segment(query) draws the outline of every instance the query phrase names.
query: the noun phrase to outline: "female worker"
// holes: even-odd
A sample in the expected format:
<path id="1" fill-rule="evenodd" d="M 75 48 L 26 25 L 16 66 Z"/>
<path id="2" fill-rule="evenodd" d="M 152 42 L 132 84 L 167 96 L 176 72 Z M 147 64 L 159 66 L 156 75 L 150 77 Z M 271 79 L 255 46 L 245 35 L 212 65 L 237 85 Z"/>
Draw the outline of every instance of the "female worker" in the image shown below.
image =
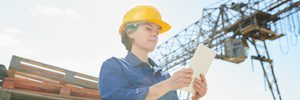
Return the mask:
<path id="1" fill-rule="evenodd" d="M 157 100 L 155 99 L 164 100 L 178 100 L 176 90 L 187 86 L 192 83 L 194 88 L 195 92 L 192 97 L 193 100 L 197 100 L 205 95 L 207 90 L 206 79 L 202 74 L 192 82 L 192 79 L 193 70 L 189 68 L 180 70 L 176 72 L 171 76 L 169 74 L 165 75 L 161 74 L 159 68 L 152 59 L 148 58 L 148 54 L 155 49 L 158 39 L 158 35 L 168 31 L 171 27 L 161 19 L 161 15 L 157 9 L 151 6 L 145 5 L 140 5 L 142 6 L 137 6 L 128 11 L 124 16 L 123 23 L 120 27 L 119 32 L 121 36 L 121 40 L 128 52 L 126 57 L 121 59 L 113 57 L 105 61 L 102 65 L 99 78 L 99 89 L 101 96 L 103 100 Z"/>

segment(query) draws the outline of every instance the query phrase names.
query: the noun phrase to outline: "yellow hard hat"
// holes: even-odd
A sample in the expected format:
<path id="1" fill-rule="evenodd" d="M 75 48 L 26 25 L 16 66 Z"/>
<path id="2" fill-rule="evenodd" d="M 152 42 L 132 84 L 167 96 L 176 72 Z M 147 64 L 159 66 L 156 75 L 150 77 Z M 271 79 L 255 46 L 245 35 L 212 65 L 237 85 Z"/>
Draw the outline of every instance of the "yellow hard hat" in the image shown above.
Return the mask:
<path id="1" fill-rule="evenodd" d="M 161 34 L 169 30 L 171 27 L 170 25 L 163 21 L 162 20 L 161 16 L 159 12 L 155 7 L 147 5 L 141 5 L 133 8 L 126 13 L 123 19 L 123 22 L 119 29 L 120 34 L 123 31 L 125 24 L 132 22 L 136 22 L 141 21 L 150 22 L 159 25 L 161 28 L 161 32 L 158 34 Z"/>

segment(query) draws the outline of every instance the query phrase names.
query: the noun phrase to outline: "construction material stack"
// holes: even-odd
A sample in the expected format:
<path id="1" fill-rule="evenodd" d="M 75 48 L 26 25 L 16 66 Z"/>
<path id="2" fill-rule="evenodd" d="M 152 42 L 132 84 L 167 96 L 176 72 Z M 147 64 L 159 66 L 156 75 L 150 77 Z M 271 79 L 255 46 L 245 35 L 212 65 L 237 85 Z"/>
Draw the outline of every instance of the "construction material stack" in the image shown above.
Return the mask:
<path id="1" fill-rule="evenodd" d="M 98 90 L 97 78 L 92 76 L 87 75 L 64 69 L 32 60 L 16 56 L 13 56 L 8 70 L 7 71 L 8 77 L 4 78 L 2 87 L 0 89 L 0 100 L 24 100 L 22 99 L 29 100 L 101 100 Z"/>

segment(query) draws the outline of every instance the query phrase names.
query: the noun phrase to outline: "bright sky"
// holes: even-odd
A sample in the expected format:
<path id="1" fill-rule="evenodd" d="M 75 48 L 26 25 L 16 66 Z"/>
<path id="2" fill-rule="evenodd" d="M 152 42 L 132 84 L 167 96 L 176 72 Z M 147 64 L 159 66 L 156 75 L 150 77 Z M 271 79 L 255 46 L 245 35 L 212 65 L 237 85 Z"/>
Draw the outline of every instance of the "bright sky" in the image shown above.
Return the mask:
<path id="1" fill-rule="evenodd" d="M 113 56 L 120 57 L 125 57 L 126 51 L 120 41 L 120 37 L 118 33 L 118 29 L 123 17 L 124 13 L 132 7 L 138 4 L 148 4 L 153 5 L 160 10 L 163 19 L 171 25 L 172 29 L 168 32 L 160 36 L 159 44 L 164 41 L 194 22 L 201 18 L 202 10 L 205 7 L 216 2 L 216 0 L 147 0 L 92 0 L 4 0 L 0 0 L 0 64 L 5 64 L 8 68 L 12 55 L 15 55 L 35 60 L 67 69 L 98 77 L 100 67 L 103 61 Z M 265 90 L 263 74 L 261 67 L 257 61 L 254 61 L 254 72 L 252 72 L 251 61 L 248 57 L 247 61 L 240 64 L 235 64 L 219 60 L 215 60 L 210 69 L 207 75 L 208 85 L 208 93 L 202 100 L 273 100 L 269 90 Z M 284 100 L 299 100 L 300 81 L 299 64 L 297 63 L 300 49 L 300 43 L 295 46 L 286 43 L 284 37 L 282 43 L 289 46 L 289 53 L 285 54 L 281 53 L 278 40 L 273 42 L 268 42 L 271 56 L 274 60 L 275 70 L 281 92 Z M 251 47 L 250 54 L 255 53 Z M 284 46 L 285 51 L 288 46 Z"/>

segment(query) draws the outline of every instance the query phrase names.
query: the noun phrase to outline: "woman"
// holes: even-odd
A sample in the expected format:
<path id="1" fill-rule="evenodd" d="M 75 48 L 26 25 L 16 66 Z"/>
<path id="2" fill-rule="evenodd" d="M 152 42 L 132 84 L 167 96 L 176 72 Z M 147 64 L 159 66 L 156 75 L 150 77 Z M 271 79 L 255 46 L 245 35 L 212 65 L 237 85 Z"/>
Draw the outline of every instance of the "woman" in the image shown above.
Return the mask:
<path id="1" fill-rule="evenodd" d="M 137 6 L 132 9 L 128 11 L 124 17 L 123 22 L 119 30 L 121 37 L 122 42 L 125 46 L 128 51 L 127 56 L 121 59 L 113 57 L 105 61 L 102 65 L 99 78 L 99 88 L 102 99 L 107 100 L 157 100 L 155 99 L 164 100 L 178 100 L 176 90 L 187 86 L 192 82 L 192 78 L 193 70 L 189 68 L 180 70 L 175 72 L 173 76 L 168 75 L 162 75 L 159 70 L 154 70 L 158 68 L 152 59 L 148 58 L 148 54 L 155 49 L 158 39 L 158 35 L 163 33 L 169 30 L 170 26 L 168 24 L 161 20 L 161 16 L 157 9 L 151 6 L 145 5 Z M 195 91 L 192 97 L 193 100 L 197 100 L 205 95 L 207 90 L 206 80 L 203 75 L 199 75 L 193 83 L 193 87 Z"/>

